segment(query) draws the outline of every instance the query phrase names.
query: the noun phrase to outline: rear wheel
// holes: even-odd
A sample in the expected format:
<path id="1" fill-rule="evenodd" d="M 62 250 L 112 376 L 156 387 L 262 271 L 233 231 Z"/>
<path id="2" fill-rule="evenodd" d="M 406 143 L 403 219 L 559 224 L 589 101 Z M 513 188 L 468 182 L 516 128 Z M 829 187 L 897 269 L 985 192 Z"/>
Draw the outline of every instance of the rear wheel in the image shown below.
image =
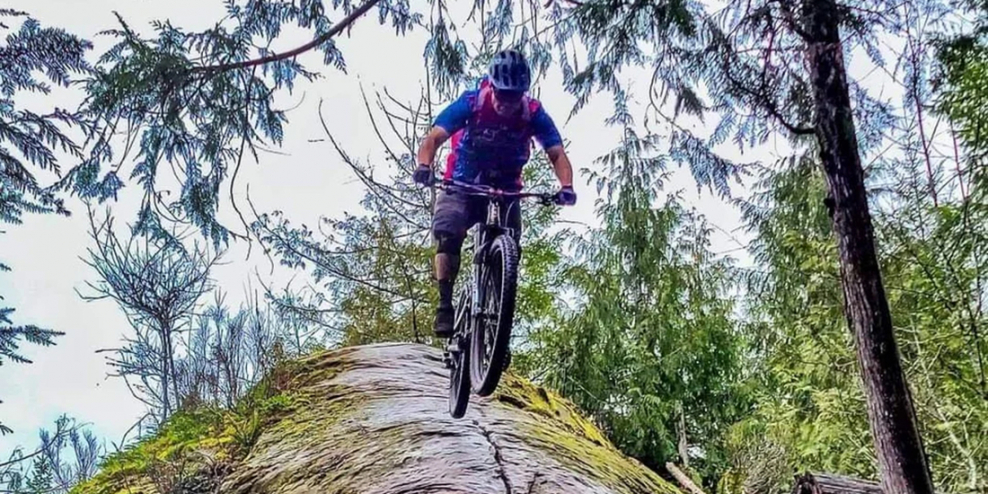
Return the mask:
<path id="1" fill-rule="evenodd" d="M 479 397 L 490 395 L 496 389 L 506 364 L 515 307 L 519 256 L 517 244 L 510 235 L 500 235 L 493 242 L 486 262 L 481 282 L 483 283 L 482 298 L 479 305 L 481 311 L 470 338 L 471 354 L 470 358 L 471 380 Z"/>
<path id="2" fill-rule="evenodd" d="M 466 329 L 470 319 L 468 306 L 465 305 L 465 297 L 461 296 L 460 303 L 456 314 L 454 334 L 449 343 L 447 350 L 450 357 L 450 378 L 448 403 L 450 415 L 454 418 L 460 418 L 464 415 L 468 405 L 470 390 L 470 366 L 469 335 Z"/>

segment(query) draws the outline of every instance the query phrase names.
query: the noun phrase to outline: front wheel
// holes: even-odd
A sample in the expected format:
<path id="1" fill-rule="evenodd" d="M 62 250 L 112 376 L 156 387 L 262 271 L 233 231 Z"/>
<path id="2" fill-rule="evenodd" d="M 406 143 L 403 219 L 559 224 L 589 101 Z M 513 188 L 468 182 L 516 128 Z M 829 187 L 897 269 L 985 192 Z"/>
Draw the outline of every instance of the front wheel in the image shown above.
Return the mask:
<path id="1" fill-rule="evenodd" d="M 497 237 L 491 245 L 480 282 L 484 284 L 481 291 L 480 312 L 476 320 L 471 338 L 471 353 L 470 358 L 471 380 L 478 396 L 489 396 L 496 389 L 504 369 L 509 347 L 515 307 L 519 254 L 517 245 L 511 236 L 502 234 Z"/>

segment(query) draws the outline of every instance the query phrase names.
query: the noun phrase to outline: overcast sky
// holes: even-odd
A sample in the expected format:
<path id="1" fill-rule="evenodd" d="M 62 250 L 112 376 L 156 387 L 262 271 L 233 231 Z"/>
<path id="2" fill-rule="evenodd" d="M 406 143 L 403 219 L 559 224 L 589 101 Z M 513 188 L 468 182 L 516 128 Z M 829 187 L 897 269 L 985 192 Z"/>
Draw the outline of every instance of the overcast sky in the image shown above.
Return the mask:
<path id="1" fill-rule="evenodd" d="M 15 270 L 0 276 L 0 292 L 15 309 L 15 322 L 35 324 L 66 332 L 51 349 L 24 345 L 22 352 L 34 361 L 33 365 L 5 364 L 0 372 L 0 421 L 16 429 L 16 434 L 0 437 L 0 458 L 17 445 L 34 446 L 38 427 L 50 427 L 55 418 L 64 413 L 90 424 L 97 434 L 115 442 L 142 412 L 142 405 L 132 398 L 120 379 L 106 377 L 108 369 L 98 349 L 115 347 L 130 330 L 126 320 L 112 301 L 85 303 L 75 291 L 85 291 L 85 280 L 94 280 L 94 274 L 81 260 L 90 244 L 85 209 L 73 201 L 74 217 L 28 216 L 24 225 L 8 228 L 0 238 L 0 258 Z M 369 92 L 385 86 L 400 99 L 417 102 L 423 76 L 422 59 L 424 32 L 397 39 L 390 28 L 378 26 L 375 15 L 358 20 L 351 38 L 339 41 L 350 68 L 349 76 L 327 68 L 318 69 L 326 76 L 315 84 L 301 83 L 293 95 L 281 99 L 284 107 L 298 107 L 290 113 L 281 154 L 262 154 L 260 163 L 247 166 L 238 180 L 238 195 L 243 197 L 244 185 L 249 183 L 253 202 L 260 211 L 282 210 L 295 223 L 313 224 L 320 215 L 339 216 L 345 211 L 355 211 L 363 190 L 327 142 L 311 142 L 325 137 L 316 112 L 320 98 L 330 128 L 352 156 L 380 160 L 381 146 L 373 139 L 359 91 L 360 81 Z M 222 0 L 7 0 L 4 6 L 26 11 L 46 25 L 54 25 L 96 42 L 93 58 L 108 46 L 109 38 L 93 36 L 98 32 L 115 26 L 114 10 L 138 31 L 147 32 L 152 19 L 167 19 L 189 31 L 207 28 L 223 15 Z M 602 124 L 612 107 L 607 96 L 601 97 L 567 123 L 566 117 L 574 101 L 559 85 L 561 76 L 554 71 L 541 86 L 541 100 L 571 144 L 568 151 L 576 169 L 591 167 L 593 160 L 616 145 L 618 133 Z M 235 301 L 257 266 L 263 277 L 268 275 L 267 261 L 257 255 L 245 261 L 245 246 L 235 244 L 214 276 Z M 738 226 L 738 212 L 707 194 L 698 195 L 687 173 L 679 172 L 672 186 L 684 189 L 686 199 L 720 229 L 733 232 Z M 581 177 L 576 181 L 581 204 L 563 211 L 564 219 L 593 223 L 594 190 Z M 48 98 L 19 96 L 18 103 L 43 108 L 47 105 L 75 108 L 80 94 L 63 90 Z M 132 220 L 137 195 L 125 191 L 115 209 L 120 222 Z M 715 234 L 713 250 L 737 255 L 738 244 L 720 232 Z M 309 39 L 296 33 L 281 40 L 275 50 L 293 47 Z M 641 73 L 633 86 L 643 92 L 648 86 L 647 73 Z M 272 279 L 283 280 L 292 274 L 280 271 Z M 640 118 L 644 109 L 636 104 L 633 113 Z M 319 56 L 306 59 L 314 69 Z"/>

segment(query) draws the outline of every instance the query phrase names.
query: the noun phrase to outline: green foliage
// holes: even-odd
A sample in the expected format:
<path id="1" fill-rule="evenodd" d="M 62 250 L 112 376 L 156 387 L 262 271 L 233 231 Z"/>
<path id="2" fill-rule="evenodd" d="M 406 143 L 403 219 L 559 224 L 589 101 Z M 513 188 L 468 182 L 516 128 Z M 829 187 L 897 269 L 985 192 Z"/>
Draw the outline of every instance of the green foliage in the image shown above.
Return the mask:
<path id="1" fill-rule="evenodd" d="M 270 425 L 273 419 L 291 410 L 295 402 L 293 396 L 287 392 L 286 384 L 277 380 L 292 368 L 287 360 L 270 369 L 268 374 L 230 408 L 230 412 L 227 417 L 227 421 L 232 427 L 232 437 L 240 455 L 246 455 L 257 441 L 265 428 Z"/>
<path id="2" fill-rule="evenodd" d="M 566 89 L 578 98 L 575 112 L 600 91 L 611 92 L 621 104 L 630 97 L 631 86 L 621 75 L 626 69 L 645 69 L 652 74 L 651 84 L 637 96 L 646 98 L 648 120 L 668 134 L 664 140 L 671 162 L 689 169 L 697 184 L 725 197 L 731 194 L 732 182 L 748 175 L 755 167 L 724 156 L 725 144 L 738 151 L 758 150 L 778 136 L 802 151 L 814 141 L 814 93 L 808 71 L 807 1 L 776 1 L 728 2 L 721 5 L 675 0 L 629 1 L 591 0 L 578 2 L 553 2 L 560 25 L 554 34 L 558 60 L 565 76 Z M 909 47 L 922 52 L 921 36 L 947 23 L 953 9 L 941 0 L 921 0 L 902 8 L 877 0 L 839 1 L 837 22 L 843 34 L 842 47 L 849 64 L 860 63 L 885 71 L 904 72 L 906 84 L 912 83 L 917 72 L 914 58 L 901 53 L 894 68 L 888 67 L 883 54 L 889 49 L 879 38 L 902 40 L 909 37 Z M 885 97 L 869 91 L 865 78 L 857 80 L 847 74 L 860 150 L 865 153 L 879 149 L 898 116 Z M 569 48 L 579 42 L 587 47 L 585 54 Z M 695 130 L 697 121 L 709 124 L 707 129 Z M 908 114 L 913 102 L 901 112 Z M 577 5 L 568 10 L 561 5 Z"/>
<path id="3" fill-rule="evenodd" d="M 822 203 L 826 189 L 811 159 L 789 160 L 783 171 L 765 174 L 752 201 L 744 205 L 745 221 L 756 235 L 752 248 L 758 266 L 746 277 L 749 317 L 746 329 L 752 339 L 754 412 L 732 427 L 729 453 L 736 460 L 724 480 L 724 492 L 738 492 L 732 482 L 750 489 L 785 490 L 795 471 L 828 471 L 873 479 L 877 475 L 852 338 L 843 321 L 838 265 L 827 212 Z M 983 207 L 970 199 L 933 205 L 922 160 L 899 162 L 873 176 L 897 185 L 882 192 L 883 207 L 876 208 L 875 225 L 881 247 L 880 258 L 893 318 L 935 482 L 943 492 L 974 492 L 984 489 L 981 465 L 985 465 L 985 418 L 984 357 L 988 349 L 979 329 L 985 324 L 981 306 L 985 268 Z"/>
<path id="4" fill-rule="evenodd" d="M 26 13 L 0 8 L 0 33 L 10 31 L 0 43 L 0 223 L 21 224 L 24 213 L 69 215 L 63 203 L 38 177 L 38 172 L 59 174 L 60 165 L 57 153 L 64 153 L 72 157 L 80 156 L 80 148 L 65 132 L 66 128 L 84 124 L 79 115 L 57 108 L 48 113 L 38 113 L 15 103 L 15 98 L 31 93 L 46 95 L 52 91 L 52 85 L 64 87 L 69 85 L 73 75 L 89 73 L 90 68 L 85 59 L 85 54 L 91 47 L 90 43 L 57 28 L 42 27 L 36 20 L 28 17 Z M 14 308 L 0 307 L 0 366 L 5 360 L 24 363 L 31 362 L 18 352 L 20 342 L 49 346 L 54 344 L 54 338 L 64 334 L 32 325 L 14 324 L 11 318 Z M 6 23 L 12 19 L 21 22 L 20 29 L 13 31 Z M 0 272 L 9 271 L 9 267 L 0 261 Z M 11 431 L 0 423 L 0 435 Z"/>
<path id="5" fill-rule="evenodd" d="M 904 30 L 907 51 L 902 55 L 905 83 L 901 116 L 891 119 L 878 108 L 860 105 L 855 118 L 887 123 L 858 132 L 862 142 L 895 142 L 875 157 L 868 172 L 883 277 L 896 332 L 937 490 L 954 492 L 983 490 L 984 434 L 984 391 L 981 385 L 986 347 L 981 336 L 984 262 L 982 220 L 983 187 L 979 176 L 979 125 L 978 47 L 969 40 L 941 46 L 940 111 L 951 120 L 959 134 L 936 134 L 944 122 L 922 125 L 923 102 L 929 101 L 930 60 L 922 57 L 923 29 L 940 22 L 943 6 L 926 1 L 901 15 L 898 29 Z M 745 220 L 756 237 L 753 247 L 757 269 L 747 277 L 750 324 L 756 368 L 755 412 L 733 428 L 730 448 L 736 460 L 722 487 L 729 493 L 758 486 L 767 490 L 785 489 L 794 470 L 830 471 L 866 477 L 875 477 L 875 457 L 868 434 L 865 406 L 852 339 L 841 320 L 842 301 L 836 254 L 823 201 L 826 189 L 811 158 L 789 160 L 781 171 L 765 174 L 754 199 L 745 205 Z M 955 145 L 957 138 L 968 147 L 973 183 Z M 946 139 L 947 155 L 937 149 Z"/>
<path id="6" fill-rule="evenodd" d="M 87 121 L 88 151 L 52 190 L 72 192 L 83 198 L 102 201 L 114 197 L 128 183 L 137 183 L 144 195 L 136 225 L 137 231 L 157 237 L 169 237 L 168 222 L 194 226 L 218 245 L 232 238 L 248 238 L 249 232 L 240 233 L 218 219 L 224 190 L 232 190 L 243 159 L 257 159 L 258 146 L 282 143 L 287 114 L 273 102 L 283 93 L 292 91 L 299 80 L 315 81 L 320 73 L 303 65 L 299 57 L 313 50 L 321 54 L 323 64 L 345 72 L 348 67 L 335 39 L 360 17 L 343 15 L 376 10 L 378 23 L 389 24 L 400 37 L 416 26 L 426 25 L 431 37 L 423 50 L 432 86 L 447 97 L 499 47 L 509 44 L 530 52 L 538 69 L 544 71 L 550 63 L 547 29 L 534 30 L 535 25 L 512 30 L 511 17 L 538 7 L 537 1 L 501 2 L 495 7 L 477 1 L 466 17 L 466 25 L 480 24 L 481 48 L 470 50 L 471 36 L 461 37 L 446 1 L 429 2 L 428 16 L 412 10 L 407 0 L 331 1 L 305 0 L 298 2 L 280 0 L 226 0 L 226 15 L 211 28 L 193 33 L 164 21 L 153 22 L 151 36 L 140 35 L 120 17 L 118 27 L 104 32 L 118 41 L 102 55 L 85 84 L 86 97 L 81 110 Z M 271 48 L 289 27 L 311 33 L 314 40 L 296 49 L 277 53 Z M 249 230 L 241 208 L 230 193 L 230 206 Z M 123 133 L 122 146 L 115 141 Z"/>
<path id="7" fill-rule="evenodd" d="M 898 173 L 900 186 L 897 192 L 903 199 L 888 210 L 878 231 L 885 245 L 883 268 L 888 274 L 893 315 L 898 322 L 901 345 L 916 402 L 917 414 L 924 427 L 924 438 L 935 478 L 945 491 L 980 491 L 986 488 L 983 472 L 988 460 L 988 451 L 984 446 L 988 433 L 985 426 L 988 415 L 988 383 L 985 378 L 988 368 L 988 344 L 983 335 L 986 319 L 983 307 L 988 251 L 983 183 L 976 183 L 969 196 L 935 205 L 924 191 L 912 185 L 921 174 L 920 170 L 900 167 Z"/>
<path id="8" fill-rule="evenodd" d="M 106 32 L 119 42 L 100 57 L 94 76 L 87 80 L 85 114 L 95 122 L 88 156 L 59 182 L 59 187 L 89 199 L 106 200 L 131 180 L 141 186 L 144 197 L 134 230 L 160 240 L 171 237 L 170 224 L 192 225 L 218 245 L 232 237 L 245 238 L 252 236 L 273 248 L 287 267 L 313 266 L 313 275 L 326 291 L 287 291 L 283 296 L 271 297 L 281 313 L 334 332 L 349 343 L 390 339 L 420 339 L 427 333 L 432 286 L 428 281 L 428 236 L 422 234 L 430 199 L 421 191 L 408 190 L 405 172 L 411 153 L 390 153 L 393 166 L 400 166 L 396 188 L 375 183 L 364 205 L 371 215 L 348 216 L 323 223 L 341 236 L 343 245 L 382 244 L 382 248 L 349 253 L 334 252 L 336 239 L 321 239 L 304 225 L 298 229 L 277 211 L 264 215 L 241 235 L 218 219 L 223 189 L 232 188 L 243 159 L 256 156 L 257 145 L 282 142 L 286 115 L 272 103 L 279 93 L 292 91 L 298 79 L 315 80 L 318 74 L 302 65 L 297 56 L 313 48 L 323 53 L 323 62 L 345 72 L 346 63 L 332 36 L 349 26 L 330 21 L 334 13 L 351 13 L 360 8 L 348 1 L 333 1 L 333 12 L 321 1 L 233 0 L 226 2 L 226 16 L 211 29 L 190 33 L 166 21 L 153 23 L 154 35 L 143 37 L 119 18 L 120 27 Z M 515 33 L 504 17 L 537 4 L 501 2 L 496 9 L 501 18 L 494 24 L 483 23 L 492 14 L 480 12 L 484 44 L 472 65 L 467 63 L 467 42 L 458 35 L 445 2 L 438 1 L 428 15 L 431 39 L 424 50 L 433 86 L 446 96 L 484 61 L 484 57 L 503 44 L 528 45 L 543 69 L 547 66 L 544 42 L 525 28 Z M 380 23 L 390 22 L 397 36 L 424 22 L 424 16 L 411 10 L 406 0 L 385 0 L 374 3 Z M 273 53 L 270 48 L 289 25 L 310 31 L 317 40 L 288 54 Z M 345 293 L 346 321 L 340 322 L 339 308 L 325 309 L 325 295 Z M 126 128 L 124 154 L 110 142 L 112 133 Z M 248 228 L 236 201 L 230 205 Z M 467 18 L 488 7 L 479 2 Z M 398 199 L 399 211 L 387 204 L 387 198 Z M 361 179 L 370 177 L 351 162 Z M 136 160 L 131 171 L 125 165 Z"/>
<path id="9" fill-rule="evenodd" d="M 823 201 L 825 185 L 811 158 L 788 159 L 760 175 L 755 196 L 742 203 L 756 265 L 746 272 L 711 254 L 709 225 L 674 196 L 660 199 L 669 164 L 687 166 L 699 185 L 725 197 L 754 166 L 725 158 L 714 150 L 725 144 L 746 152 L 782 133 L 799 154 L 815 152 L 810 135 L 814 109 L 797 3 L 785 1 L 732 2 L 713 13 L 702 3 L 677 0 L 549 2 L 537 20 L 535 2 L 474 2 L 464 24 L 440 0 L 427 3 L 430 40 L 423 50 L 431 90 L 446 98 L 481 68 L 490 52 L 509 44 L 524 49 L 540 74 L 557 62 L 580 110 L 601 89 L 615 95 L 616 115 L 607 121 L 624 129 L 619 148 L 599 161 L 593 177 L 603 197 L 597 209 L 601 225 L 579 233 L 553 231 L 556 209 L 527 207 L 513 366 L 563 393 L 590 414 L 621 449 L 657 469 L 666 461 L 689 460 L 707 487 L 731 492 L 785 491 L 794 468 L 874 477 L 875 465 L 853 347 L 843 314 L 835 243 Z M 68 189 L 88 200 L 108 200 L 132 180 L 145 194 L 135 230 L 156 245 L 176 246 L 169 224 L 190 224 L 217 244 L 242 235 L 218 219 L 223 193 L 260 144 L 282 142 L 287 118 L 274 99 L 319 76 L 294 57 L 275 57 L 270 48 L 288 26 L 323 36 L 354 3 L 274 0 L 229 0 L 224 18 L 212 29 L 191 33 L 162 21 L 144 38 L 120 20 L 116 45 L 103 55 L 86 85 L 85 118 L 59 111 L 45 117 L 14 108 L 13 91 L 47 91 L 32 75 L 39 71 L 62 86 L 72 73 L 89 73 L 82 56 L 88 43 L 28 21 L 0 53 L 0 220 L 18 223 L 24 212 L 65 212 L 55 192 Z M 876 1 L 842 1 L 840 13 L 847 57 L 863 57 L 873 68 L 900 71 L 917 101 L 894 108 L 851 80 L 859 142 L 865 154 L 896 141 L 895 159 L 877 155 L 870 176 L 908 185 L 882 191 L 876 225 L 889 297 L 936 480 L 943 491 L 981 490 L 988 454 L 982 302 L 986 253 L 984 185 L 931 205 L 927 191 L 947 187 L 946 178 L 930 172 L 926 185 L 918 161 L 929 143 L 903 138 L 929 98 L 927 59 L 903 56 L 894 69 L 886 68 L 878 35 L 913 36 L 922 22 L 936 23 L 946 14 L 940 1 L 926 0 L 901 8 Z M 361 211 L 308 226 L 293 223 L 278 210 L 261 216 L 242 237 L 253 235 L 288 269 L 306 270 L 315 288 L 269 295 L 281 322 L 293 328 L 265 350 L 298 355 L 320 345 L 429 340 L 435 295 L 431 272 L 431 191 L 411 185 L 413 154 L 434 113 L 430 94 L 401 123 L 391 120 L 400 112 L 379 102 L 399 144 L 382 137 L 373 113 L 369 116 L 388 160 L 383 167 L 358 162 L 329 136 L 335 149 L 367 188 Z M 221 341 L 239 343 L 247 316 L 220 313 L 196 327 L 180 395 L 210 405 L 177 413 L 159 433 L 107 462 L 107 476 L 139 471 L 203 448 L 225 455 L 246 455 L 271 417 L 293 405 L 284 394 L 252 393 L 230 383 L 256 379 L 201 366 Z M 939 109 L 954 123 L 977 171 L 983 145 L 984 72 L 988 65 L 980 28 L 940 50 L 944 76 Z M 620 72 L 628 67 L 652 70 L 648 118 L 664 129 L 643 135 L 633 122 Z M 56 332 L 11 324 L 9 308 L 0 311 L 0 357 L 18 361 L 17 339 L 49 345 Z M 378 21 L 390 20 L 398 35 L 426 20 L 403 0 L 378 2 Z M 53 189 L 39 186 L 30 169 L 56 170 L 55 149 L 82 159 Z M 57 58 L 2 63 L 25 40 L 58 41 Z M 537 153 L 525 179 L 534 188 L 550 187 L 549 163 Z M 345 58 L 331 38 L 315 44 L 325 63 L 345 72 Z M 62 133 L 62 126 L 85 124 L 90 137 L 88 155 Z M 128 128 L 123 152 L 111 144 L 111 134 Z M 689 129 L 696 120 L 715 124 L 706 136 Z M 105 272 L 107 280 L 126 278 L 118 272 Z"/>
<path id="10" fill-rule="evenodd" d="M 25 485 L 27 493 L 36 494 L 44 494 L 52 491 L 54 478 L 53 473 L 49 464 L 43 457 L 39 457 L 32 462 L 32 468 L 30 476 Z"/>
<path id="11" fill-rule="evenodd" d="M 168 492 L 179 492 L 203 472 L 217 471 L 223 465 L 244 458 L 265 429 L 285 414 L 290 412 L 297 403 L 291 383 L 292 363 L 286 361 L 273 368 L 234 405 L 229 410 L 207 405 L 184 408 L 171 415 L 166 422 L 139 441 L 107 457 L 101 466 L 99 475 L 77 486 L 72 492 L 95 493 L 117 493 L 117 484 L 137 481 L 139 485 L 130 485 Z"/>
<path id="12" fill-rule="evenodd" d="M 227 241 L 231 231 L 217 220 L 222 187 L 231 186 L 246 152 L 256 156 L 256 145 L 282 142 L 286 114 L 272 103 L 281 90 L 291 91 L 299 78 L 314 80 L 318 74 L 305 68 L 296 57 L 276 54 L 270 48 L 286 26 L 293 25 L 310 32 L 319 40 L 310 46 L 323 54 L 323 62 L 345 72 L 345 59 L 331 36 L 345 26 L 334 26 L 331 15 L 353 9 L 350 2 L 333 2 L 334 11 L 326 9 L 322 1 L 230 0 L 225 3 L 227 16 L 209 30 L 188 33 L 166 21 L 153 23 L 154 37 L 142 38 L 121 19 L 119 28 L 106 32 L 119 42 L 100 57 L 95 76 L 87 81 L 84 109 L 96 123 L 90 156 L 63 178 L 61 186 L 87 198 L 112 198 L 124 184 L 125 171 L 118 166 L 105 169 L 114 152 L 109 141 L 115 129 L 127 129 L 127 144 L 117 162 L 125 163 L 133 143 L 136 163 L 128 178 L 142 186 L 144 198 L 136 230 L 163 238 L 170 234 L 161 221 L 189 223 L 218 244 Z M 386 0 L 378 3 L 381 24 L 390 19 L 398 32 L 405 32 L 416 20 L 403 0 Z M 178 187 L 174 200 L 165 203 L 160 192 Z M 177 183 L 168 183 L 163 166 L 176 170 Z"/>
<path id="13" fill-rule="evenodd" d="M 987 121 L 985 110 L 988 106 L 988 92 L 981 83 L 988 74 L 988 7 L 975 4 L 972 8 L 975 19 L 973 32 L 948 38 L 941 38 L 937 47 L 938 70 L 937 77 L 937 110 L 949 119 L 956 133 L 955 138 L 966 148 L 968 161 L 965 165 L 975 174 L 975 180 L 985 181 L 983 165 L 985 154 L 988 150 L 988 138 L 985 133 Z"/>
<path id="14" fill-rule="evenodd" d="M 81 157 L 80 147 L 64 132 L 66 128 L 85 124 L 80 115 L 58 108 L 47 114 L 41 114 L 15 105 L 15 97 L 27 93 L 50 94 L 53 86 L 68 87 L 74 75 L 87 74 L 91 71 L 84 54 L 92 47 L 91 43 L 57 28 L 43 27 L 25 13 L 0 8 L 0 32 L 11 30 L 4 22 L 11 18 L 21 21 L 20 29 L 7 35 L 0 46 L 0 166 L 0 223 L 21 223 L 24 213 L 47 213 L 68 214 L 63 202 L 38 180 L 37 171 L 59 174 L 60 168 L 58 153 L 64 153 L 71 157 Z"/>
<path id="15" fill-rule="evenodd" d="M 778 481 L 789 482 L 793 471 L 810 469 L 874 478 L 875 468 L 867 422 L 865 399 L 860 385 L 852 338 L 844 319 L 835 242 L 824 202 L 825 186 L 813 159 L 790 159 L 781 171 L 766 173 L 757 187 L 757 194 L 744 206 L 745 222 L 756 235 L 751 250 L 758 264 L 745 278 L 748 298 L 746 329 L 753 339 L 752 364 L 756 366 L 753 396 L 757 403 L 752 414 L 733 428 L 732 447 L 739 456 L 754 448 L 781 450 L 785 456 L 773 458 L 788 468 L 764 468 L 764 474 L 784 476 L 764 479 L 749 473 L 746 484 L 778 486 Z M 760 466 L 755 462 L 739 468 L 755 470 Z"/>
<path id="16" fill-rule="evenodd" d="M 233 429 L 232 435 L 240 455 L 246 455 L 259 438 L 264 429 L 275 420 L 292 410 L 297 400 L 292 391 L 290 379 L 295 376 L 288 375 L 296 368 L 291 361 L 285 360 L 272 367 L 247 393 L 228 409 L 226 421 Z"/>
<path id="17" fill-rule="evenodd" d="M 740 152 L 759 147 L 781 133 L 799 155 L 819 152 L 812 146 L 817 104 L 807 69 L 814 55 L 806 29 L 810 2 L 730 2 L 712 11 L 701 3 L 654 2 L 579 2 L 560 38 L 583 40 L 589 48 L 581 72 L 571 72 L 567 87 L 583 102 L 599 89 L 615 92 L 619 105 L 628 98 L 617 75 L 622 68 L 645 67 L 654 73 L 648 114 L 669 127 L 670 161 L 688 165 L 698 184 L 727 196 L 729 180 L 753 169 L 720 158 L 714 148 L 731 141 Z M 762 462 L 769 459 L 785 465 L 743 465 L 763 478 L 729 475 L 728 484 L 779 488 L 795 467 L 864 475 L 874 475 L 874 458 L 867 435 L 866 404 L 857 379 L 853 346 L 843 315 L 836 251 L 822 200 L 825 186 L 808 160 L 764 174 L 766 194 L 746 206 L 746 221 L 757 236 L 753 252 L 758 263 L 747 279 L 744 333 L 753 340 L 743 364 L 753 370 L 753 412 L 732 429 L 730 455 Z M 904 85 L 903 104 L 898 107 L 868 92 L 864 79 L 849 78 L 858 143 L 867 163 L 902 164 L 926 153 L 927 186 L 934 196 L 949 185 L 939 176 L 944 168 L 929 157 L 937 124 L 923 128 L 922 116 L 929 93 L 926 83 L 928 60 L 921 56 L 927 36 L 952 15 L 949 4 L 937 1 L 909 2 L 907 9 L 881 2 L 840 1 L 837 12 L 844 54 L 849 66 L 860 60 L 876 71 L 886 70 L 887 39 L 901 40 L 906 47 L 897 57 L 891 82 Z M 706 137 L 691 133 L 689 123 L 713 118 L 715 127 Z M 909 321 L 915 314 L 893 306 L 893 321 Z M 915 200 L 912 196 L 881 197 L 898 204 Z M 931 252 L 953 252 L 952 243 L 931 247 Z M 906 230 L 923 238 L 921 225 L 911 224 Z M 950 475 L 939 474 L 938 483 L 952 487 Z M 978 355 L 978 343 L 972 343 L 967 352 Z M 904 359 L 912 368 L 911 354 L 904 349 Z"/>
<path id="18" fill-rule="evenodd" d="M 2 365 L 5 358 L 16 363 L 30 363 L 31 361 L 18 353 L 19 340 L 23 340 L 29 343 L 45 346 L 50 346 L 54 344 L 54 337 L 63 335 L 65 333 L 42 328 L 32 325 L 14 325 L 9 316 L 14 312 L 13 308 L 5 307 L 0 309 L 0 365 Z"/>
<path id="19" fill-rule="evenodd" d="M 589 412 L 621 449 L 656 470 L 683 453 L 709 484 L 715 481 L 726 460 L 721 444 L 728 426 L 747 409 L 741 388 L 743 342 L 733 315 L 733 303 L 729 297 L 733 267 L 725 260 L 715 258 L 709 249 L 709 229 L 699 217 L 683 208 L 674 194 L 663 202 L 657 196 L 666 177 L 663 158 L 656 156 L 656 143 L 626 127 L 621 147 L 599 161 L 605 171 L 594 175 L 603 196 L 597 210 L 603 226 L 575 239 L 575 258 L 565 261 L 562 296 L 572 301 L 572 308 L 561 308 L 554 328 L 535 333 L 532 373 Z"/>
<path id="20" fill-rule="evenodd" d="M 103 463 L 101 477 L 112 477 L 118 475 L 127 475 L 146 470 L 156 461 L 172 459 L 197 447 L 202 446 L 202 441 L 213 440 L 209 435 L 222 427 L 222 415 L 218 410 L 206 407 L 193 410 L 184 410 L 177 412 L 151 436 L 119 452 L 110 455 Z M 226 441 L 215 441 L 219 445 Z"/>
<path id="21" fill-rule="evenodd" d="M 416 135 L 402 136 L 401 151 L 393 151 L 388 142 L 382 139 L 389 167 L 375 169 L 350 157 L 328 133 L 340 157 L 367 188 L 362 204 L 364 211 L 359 214 L 345 214 L 341 219 L 321 218 L 321 226 L 315 231 L 306 225 L 295 226 L 279 210 L 261 215 L 253 226 L 255 234 L 278 258 L 281 265 L 296 269 L 306 269 L 322 290 L 309 290 L 301 295 L 287 290 L 280 296 L 269 293 L 275 305 L 286 315 L 292 314 L 331 331 L 335 342 L 346 345 L 384 341 L 422 341 L 431 333 L 430 302 L 435 296 L 431 280 L 431 239 L 429 232 L 432 193 L 411 185 L 411 148 L 416 145 Z M 408 118 L 417 123 L 426 118 L 424 114 L 412 113 Z M 374 114 L 369 113 L 373 125 L 377 125 Z"/>

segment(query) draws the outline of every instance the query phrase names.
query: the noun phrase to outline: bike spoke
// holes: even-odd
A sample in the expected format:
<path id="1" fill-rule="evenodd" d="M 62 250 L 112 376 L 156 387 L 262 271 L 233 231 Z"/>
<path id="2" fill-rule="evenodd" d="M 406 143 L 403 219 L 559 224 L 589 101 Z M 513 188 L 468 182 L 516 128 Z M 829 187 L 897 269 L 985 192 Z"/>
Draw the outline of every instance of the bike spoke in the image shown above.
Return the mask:
<path id="1" fill-rule="evenodd" d="M 498 321 L 500 291 L 495 274 L 496 270 L 493 269 L 487 280 L 487 303 L 485 308 L 484 343 L 484 369 L 486 370 L 490 365 L 495 343 Z"/>

